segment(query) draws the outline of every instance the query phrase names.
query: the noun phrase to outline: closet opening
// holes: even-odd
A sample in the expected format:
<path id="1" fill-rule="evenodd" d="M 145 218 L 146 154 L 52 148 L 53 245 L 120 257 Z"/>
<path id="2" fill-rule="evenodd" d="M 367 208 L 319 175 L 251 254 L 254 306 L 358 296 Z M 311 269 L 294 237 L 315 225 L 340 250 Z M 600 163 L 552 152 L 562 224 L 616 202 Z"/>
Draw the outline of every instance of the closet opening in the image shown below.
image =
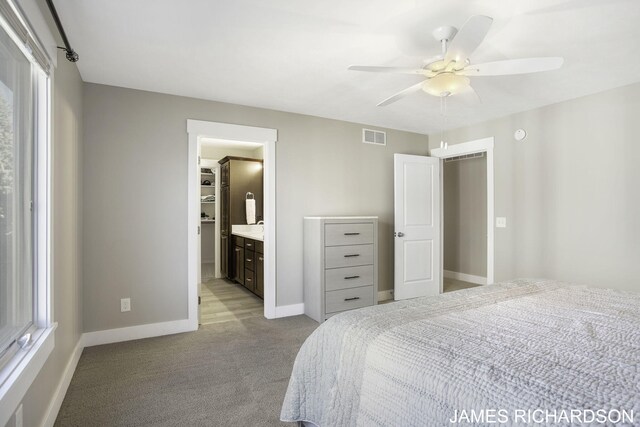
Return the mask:
<path id="1" fill-rule="evenodd" d="M 442 292 L 448 292 L 483 285 L 492 284 L 494 280 L 494 182 L 493 157 L 494 137 L 482 139 L 448 146 L 431 150 L 431 156 L 441 158 L 441 210 L 442 220 L 441 224 L 442 282 Z"/>
<path id="2" fill-rule="evenodd" d="M 487 198 L 486 171 L 487 165 L 485 152 L 469 154 L 443 159 L 443 291 L 445 292 L 473 287 L 486 283 L 487 271 Z"/>

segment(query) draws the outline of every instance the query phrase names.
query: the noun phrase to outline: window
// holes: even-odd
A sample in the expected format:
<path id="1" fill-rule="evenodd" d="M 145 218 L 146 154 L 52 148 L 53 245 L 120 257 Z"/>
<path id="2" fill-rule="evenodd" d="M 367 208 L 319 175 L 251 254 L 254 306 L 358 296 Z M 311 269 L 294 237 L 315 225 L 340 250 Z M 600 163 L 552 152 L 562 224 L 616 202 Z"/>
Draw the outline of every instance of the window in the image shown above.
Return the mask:
<path id="1" fill-rule="evenodd" d="M 50 180 L 49 175 L 49 126 L 50 100 L 49 61 L 19 10 L 10 0 L 0 0 L 0 425 L 5 425 L 42 367 L 53 349 L 55 324 L 51 324 L 49 270 L 49 224 L 50 220 L 49 195 Z"/>
<path id="2" fill-rule="evenodd" d="M 3 29 L 0 33 L 0 357 L 8 352 L 18 339 L 25 335 L 33 323 L 33 220 L 31 205 L 33 192 L 33 132 L 32 71 L 30 62 Z"/>

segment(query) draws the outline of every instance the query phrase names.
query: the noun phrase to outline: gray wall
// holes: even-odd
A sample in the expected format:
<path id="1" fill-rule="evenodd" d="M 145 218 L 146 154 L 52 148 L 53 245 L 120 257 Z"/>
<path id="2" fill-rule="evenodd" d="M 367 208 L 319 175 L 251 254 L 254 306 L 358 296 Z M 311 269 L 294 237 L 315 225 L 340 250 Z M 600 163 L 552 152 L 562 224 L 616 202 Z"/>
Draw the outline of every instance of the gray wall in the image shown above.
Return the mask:
<path id="1" fill-rule="evenodd" d="M 486 157 L 447 162 L 443 163 L 443 220 L 444 234 L 443 238 L 444 254 L 444 269 L 450 271 L 478 276 L 487 277 L 487 200 Z"/>
<path id="2" fill-rule="evenodd" d="M 53 91 L 53 145 L 52 160 L 53 172 L 52 201 L 52 255 L 53 317 L 58 326 L 55 332 L 55 348 L 23 399 L 24 417 L 24 426 L 37 426 L 41 425 L 47 409 L 82 333 L 82 310 L 81 261 L 82 255 L 80 231 L 82 222 L 81 211 L 81 179 L 82 91 L 83 85 L 76 67 L 64 58 L 64 53 L 58 53 L 58 67 L 55 72 Z"/>
<path id="3" fill-rule="evenodd" d="M 382 147 L 360 143 L 362 125 L 288 113 L 86 83 L 84 89 L 84 258 L 84 312 L 85 332 L 187 318 L 187 144 L 186 119 L 195 119 L 273 128 L 278 130 L 277 155 L 277 306 L 302 303 L 302 218 L 306 215 L 376 215 L 380 217 L 380 289 L 392 289 L 393 152 L 427 155 L 428 141 L 425 135 L 387 130 L 388 146 Z M 120 314 L 119 299 L 131 296 L 132 312 Z"/>
<path id="4" fill-rule="evenodd" d="M 514 115 L 477 125 L 446 132 L 445 137 L 450 143 L 458 143 L 495 135 L 495 216 L 507 216 L 507 228 L 495 228 L 495 264 L 497 280 L 528 276 L 545 277 L 598 286 L 640 291 L 640 261 L 640 145 L 637 134 L 640 111 L 640 83 Z M 513 132 L 523 127 L 529 134 L 523 142 L 515 142 Z"/>

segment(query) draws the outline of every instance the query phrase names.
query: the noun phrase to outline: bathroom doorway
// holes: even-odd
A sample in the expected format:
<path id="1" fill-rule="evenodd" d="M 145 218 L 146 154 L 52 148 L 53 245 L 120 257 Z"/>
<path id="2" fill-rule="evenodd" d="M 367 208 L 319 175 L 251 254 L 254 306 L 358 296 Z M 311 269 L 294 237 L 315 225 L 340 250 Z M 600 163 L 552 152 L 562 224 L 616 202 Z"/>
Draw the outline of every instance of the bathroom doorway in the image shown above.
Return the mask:
<path id="1" fill-rule="evenodd" d="M 189 281 L 189 321 L 199 324 L 215 323 L 255 316 L 275 318 L 275 142 L 278 134 L 275 130 L 211 122 L 188 120 L 189 148 Z"/>
<path id="2" fill-rule="evenodd" d="M 199 321 L 201 325 L 236 320 L 263 315 L 264 279 L 264 225 L 263 210 L 264 206 L 263 171 L 264 145 L 256 142 L 228 141 L 207 137 L 199 137 L 198 142 L 200 151 L 200 190 L 201 210 L 199 304 Z"/>

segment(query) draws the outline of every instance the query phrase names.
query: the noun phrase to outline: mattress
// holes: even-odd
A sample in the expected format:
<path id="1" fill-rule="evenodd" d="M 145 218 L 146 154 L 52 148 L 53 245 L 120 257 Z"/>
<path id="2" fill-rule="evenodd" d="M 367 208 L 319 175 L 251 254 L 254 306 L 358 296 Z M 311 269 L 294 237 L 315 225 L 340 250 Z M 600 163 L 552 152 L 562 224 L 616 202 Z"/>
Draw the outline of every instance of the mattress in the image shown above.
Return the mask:
<path id="1" fill-rule="evenodd" d="M 611 424 L 619 417 L 619 425 L 640 425 L 640 294 L 572 285 L 553 281 L 522 279 L 503 283 L 350 311 L 330 318 L 308 337 L 297 355 L 281 413 L 281 421 L 307 421 L 319 426 L 395 426 L 556 424 L 567 425 L 601 421 Z"/>

